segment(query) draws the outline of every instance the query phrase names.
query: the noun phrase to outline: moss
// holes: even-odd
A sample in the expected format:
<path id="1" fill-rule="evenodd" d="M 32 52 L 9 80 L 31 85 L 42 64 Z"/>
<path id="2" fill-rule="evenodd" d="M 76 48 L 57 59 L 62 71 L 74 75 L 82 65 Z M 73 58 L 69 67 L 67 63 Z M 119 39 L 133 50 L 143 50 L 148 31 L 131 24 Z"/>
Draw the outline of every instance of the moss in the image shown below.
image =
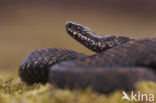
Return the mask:
<path id="1" fill-rule="evenodd" d="M 48 84 L 44 85 L 39 84 L 35 84 L 31 86 L 29 86 L 21 82 L 20 80 L 11 78 L 9 77 L 4 80 L 0 79 L 0 103 L 121 103 L 121 99 L 122 95 L 121 91 L 117 91 L 113 93 L 108 95 L 100 94 L 94 92 L 89 88 L 86 90 L 74 90 L 74 91 L 66 89 L 62 90 Z M 138 90 L 142 92 L 140 93 L 153 93 L 156 97 L 156 91 L 153 90 L 156 90 L 156 83 L 150 82 L 141 82 L 137 84 L 137 86 Z M 128 101 L 124 100 L 126 101 L 122 101 L 122 103 L 128 103 Z"/>

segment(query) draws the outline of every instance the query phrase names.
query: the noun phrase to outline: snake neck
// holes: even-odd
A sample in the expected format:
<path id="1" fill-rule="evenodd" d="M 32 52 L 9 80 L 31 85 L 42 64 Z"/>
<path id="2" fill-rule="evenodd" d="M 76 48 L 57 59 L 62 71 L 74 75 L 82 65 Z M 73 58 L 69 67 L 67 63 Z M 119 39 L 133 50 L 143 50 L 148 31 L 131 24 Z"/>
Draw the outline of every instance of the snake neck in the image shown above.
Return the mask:
<path id="1" fill-rule="evenodd" d="M 69 35 L 76 40 L 82 44 L 89 49 L 95 52 L 101 52 L 113 47 L 119 45 L 123 43 L 125 43 L 131 40 L 133 40 L 128 37 L 122 36 L 106 36 L 108 37 L 100 35 L 94 32 L 90 29 L 79 24 L 72 22 L 71 23 L 70 21 L 66 23 L 66 30 Z"/>

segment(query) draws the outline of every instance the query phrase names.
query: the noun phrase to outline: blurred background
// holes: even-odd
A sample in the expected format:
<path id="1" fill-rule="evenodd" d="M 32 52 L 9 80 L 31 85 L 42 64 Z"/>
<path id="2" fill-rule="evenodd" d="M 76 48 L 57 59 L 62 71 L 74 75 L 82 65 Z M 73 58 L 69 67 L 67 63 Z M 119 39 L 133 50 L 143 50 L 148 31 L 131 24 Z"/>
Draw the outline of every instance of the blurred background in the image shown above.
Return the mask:
<path id="1" fill-rule="evenodd" d="M 52 47 L 67 48 L 86 53 L 93 54 L 93 53 L 74 40 L 66 33 L 65 28 L 65 21 L 73 21 L 88 27 L 94 31 L 100 34 L 105 35 L 125 35 L 134 38 L 140 38 L 152 36 L 156 36 L 156 0 L 61 0 L 4 0 L 0 0 L 0 78 L 5 75 L 9 76 L 10 75 L 17 75 L 18 69 L 20 64 L 25 57 L 28 53 L 35 49 L 42 48 Z"/>

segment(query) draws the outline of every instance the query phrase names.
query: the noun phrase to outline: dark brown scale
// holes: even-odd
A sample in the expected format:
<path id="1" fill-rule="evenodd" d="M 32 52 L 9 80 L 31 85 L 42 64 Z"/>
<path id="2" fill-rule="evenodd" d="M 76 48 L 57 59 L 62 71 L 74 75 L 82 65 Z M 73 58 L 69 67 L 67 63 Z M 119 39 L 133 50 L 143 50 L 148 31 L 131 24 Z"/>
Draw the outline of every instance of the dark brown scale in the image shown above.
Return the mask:
<path id="1" fill-rule="evenodd" d="M 148 68 L 138 67 L 96 67 L 87 66 L 82 67 L 74 66 L 70 64 L 66 63 L 63 63 L 59 64 L 53 65 L 50 71 L 50 83 L 55 85 L 60 88 L 79 89 L 85 89 L 89 87 L 90 87 L 95 91 L 99 92 L 100 93 L 110 93 L 116 90 L 132 91 L 136 90 L 135 85 L 136 82 L 143 81 L 148 81 L 148 80 L 156 82 L 156 76 L 154 72 Z"/>
<path id="2" fill-rule="evenodd" d="M 49 72 L 49 67 L 57 63 L 64 61 L 68 61 L 76 59 L 78 59 L 88 56 L 82 53 L 79 53 L 72 50 L 67 49 L 55 48 L 44 48 L 42 49 L 41 49 L 33 51 L 28 55 L 20 66 L 19 73 L 19 75 L 22 80 L 23 81 L 29 83 L 27 84 L 40 83 L 44 83 L 48 82 Z"/>

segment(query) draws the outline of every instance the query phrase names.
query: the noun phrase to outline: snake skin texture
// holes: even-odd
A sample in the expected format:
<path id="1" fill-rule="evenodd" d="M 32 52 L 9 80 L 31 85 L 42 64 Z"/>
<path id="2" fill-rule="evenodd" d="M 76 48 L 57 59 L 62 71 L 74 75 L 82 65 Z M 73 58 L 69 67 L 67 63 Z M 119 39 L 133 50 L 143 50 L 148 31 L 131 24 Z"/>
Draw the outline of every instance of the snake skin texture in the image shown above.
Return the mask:
<path id="1" fill-rule="evenodd" d="M 148 81 L 148 80 L 156 82 L 156 78 L 155 74 L 150 68 L 140 67 L 116 67 L 118 66 L 110 67 L 95 67 L 87 66 L 81 67 L 75 66 L 70 64 L 70 65 L 65 63 L 64 65 L 63 63 L 59 65 L 53 65 L 55 66 L 51 68 L 50 73 L 50 83 L 55 85 L 60 88 L 66 88 L 66 87 L 70 89 L 85 89 L 89 87 L 90 87 L 95 91 L 101 93 L 110 93 L 115 91 L 116 90 L 123 90 L 128 92 L 129 91 L 136 90 L 135 85 L 136 82 L 144 80 Z"/>
<path id="2" fill-rule="evenodd" d="M 143 39 L 132 41 L 129 42 L 115 47 L 103 52 L 90 56 L 77 60 L 74 61 L 73 59 L 72 63 L 75 65 L 80 66 L 104 66 L 102 67 L 107 66 L 142 66 L 147 67 L 156 68 L 156 38 L 147 38 Z"/>
<path id="3" fill-rule="evenodd" d="M 104 36 L 97 34 L 88 28 L 76 23 L 72 22 L 66 22 L 66 30 L 69 34 L 71 36 L 76 40 L 91 50 L 97 52 L 96 54 L 88 56 L 88 55 L 71 50 L 67 49 L 55 48 L 45 48 L 33 51 L 26 57 L 20 66 L 19 73 L 20 79 L 28 84 L 39 83 L 43 83 L 43 84 L 48 82 L 60 88 L 65 88 L 67 87 L 71 89 L 85 89 L 89 87 L 96 91 L 100 93 L 110 93 L 116 90 L 123 90 L 128 91 L 135 90 L 135 83 L 141 81 L 152 81 L 156 82 L 156 37 L 151 38 L 147 38 L 136 40 L 128 37 L 122 36 Z"/>
<path id="4" fill-rule="evenodd" d="M 120 46 L 115 47 L 104 52 L 83 58 L 78 60 L 74 60 L 69 62 L 63 62 L 56 64 L 50 68 L 50 83 L 54 84 L 61 88 L 65 88 L 67 86 L 71 89 L 84 89 L 88 87 L 90 87 L 94 90 L 100 93 L 110 93 L 116 90 L 116 89 L 120 90 L 129 91 L 135 90 L 135 83 L 141 81 L 152 81 L 156 82 L 156 38 L 148 38 L 150 39 L 146 39 L 138 40 L 123 44 Z"/>
<path id="5" fill-rule="evenodd" d="M 24 60 L 22 64 L 20 65 L 19 74 L 20 77 L 22 81 L 26 82 L 28 84 L 39 83 L 43 83 L 43 84 L 48 82 L 49 72 L 49 67 L 53 65 L 62 61 L 69 61 L 71 60 L 83 58 L 87 56 L 88 55 L 82 54 L 84 53 L 79 53 L 75 51 L 63 48 L 43 48 L 41 49 L 32 51 Z"/>

